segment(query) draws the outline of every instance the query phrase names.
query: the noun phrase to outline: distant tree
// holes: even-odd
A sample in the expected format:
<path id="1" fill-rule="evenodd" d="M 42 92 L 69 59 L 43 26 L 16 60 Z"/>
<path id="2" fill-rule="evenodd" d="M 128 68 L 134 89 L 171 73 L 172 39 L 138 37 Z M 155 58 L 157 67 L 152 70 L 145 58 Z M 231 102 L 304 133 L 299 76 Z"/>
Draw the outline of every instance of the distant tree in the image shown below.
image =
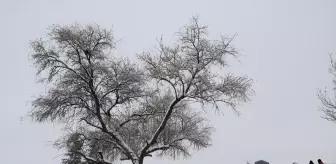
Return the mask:
<path id="1" fill-rule="evenodd" d="M 334 61 L 332 55 L 330 55 L 330 65 L 329 72 L 333 75 L 333 79 L 332 81 L 334 86 L 332 90 L 332 91 L 334 95 L 332 96 L 329 95 L 326 89 L 322 90 L 319 91 L 318 96 L 319 100 L 321 101 L 321 105 L 320 110 L 325 113 L 323 118 L 329 121 L 336 122 L 336 101 L 335 97 L 336 81 L 336 61 Z"/>
<path id="2" fill-rule="evenodd" d="M 263 160 L 258 160 L 260 161 L 256 161 L 255 164 L 268 164 L 270 163 Z"/>
<path id="3" fill-rule="evenodd" d="M 129 160 L 134 164 L 142 164 L 145 157 L 150 157 L 155 154 L 159 155 L 176 157 L 180 155 L 189 156 L 190 149 L 200 149 L 210 146 L 210 136 L 212 129 L 200 112 L 191 107 L 191 103 L 208 104 L 213 105 L 218 109 L 218 103 L 229 105 L 234 111 L 239 103 L 248 101 L 252 93 L 250 78 L 231 75 L 220 76 L 212 71 L 212 67 L 227 68 L 226 57 L 231 56 L 236 56 L 237 52 L 230 44 L 232 40 L 223 37 L 219 40 L 207 40 L 207 27 L 199 25 L 198 18 L 193 18 L 190 24 L 184 27 L 178 34 L 176 45 L 172 46 L 167 46 L 161 41 L 157 50 L 154 54 L 144 53 L 138 55 L 139 60 L 134 63 L 142 62 L 141 68 L 129 60 L 111 55 L 115 45 L 114 38 L 110 30 L 103 29 L 96 25 L 83 26 L 79 25 L 64 26 L 56 25 L 52 27 L 46 38 L 32 41 L 31 45 L 33 50 L 32 58 L 38 74 L 42 82 L 48 83 L 47 92 L 37 97 L 32 103 L 31 117 L 38 122 L 56 122 L 65 125 L 64 135 L 54 145 L 67 151 L 63 164 L 110 164 L 116 159 Z"/>

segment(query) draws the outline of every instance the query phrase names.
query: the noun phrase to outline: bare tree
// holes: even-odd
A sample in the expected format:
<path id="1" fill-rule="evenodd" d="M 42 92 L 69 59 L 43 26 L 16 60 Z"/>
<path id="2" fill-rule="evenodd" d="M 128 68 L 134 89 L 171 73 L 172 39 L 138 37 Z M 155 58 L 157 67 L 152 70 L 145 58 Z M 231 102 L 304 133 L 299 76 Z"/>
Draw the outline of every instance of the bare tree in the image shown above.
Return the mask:
<path id="1" fill-rule="evenodd" d="M 200 112 L 191 107 L 191 103 L 199 103 L 203 105 L 211 104 L 218 108 L 219 102 L 228 105 L 234 109 L 242 102 L 247 102 L 252 92 L 250 78 L 231 75 L 219 76 L 212 71 L 212 67 L 227 68 L 226 57 L 238 55 L 236 51 L 231 45 L 232 38 L 227 39 L 223 37 L 219 40 L 207 40 L 207 27 L 199 25 L 197 18 L 193 18 L 190 24 L 185 26 L 178 34 L 176 45 L 166 46 L 161 40 L 155 54 L 145 53 L 139 54 L 138 59 L 143 63 L 140 67 L 125 59 L 110 56 L 115 46 L 112 31 L 103 29 L 96 25 L 79 26 L 81 25 L 61 26 L 57 25 L 52 27 L 45 40 L 37 40 L 32 42 L 33 53 L 32 58 L 42 82 L 49 84 L 47 92 L 36 98 L 32 104 L 31 117 L 38 122 L 52 121 L 64 124 L 66 128 L 65 135 L 56 141 L 55 145 L 66 150 L 64 164 L 109 164 L 118 159 L 123 160 L 129 160 L 134 164 L 142 164 L 145 158 L 154 155 L 173 156 L 189 156 L 190 149 L 200 149 L 210 146 L 210 137 L 212 129 Z"/>
<path id="2" fill-rule="evenodd" d="M 318 97 L 321 102 L 322 106 L 321 104 L 320 110 L 324 112 L 325 116 L 323 118 L 329 121 L 336 122 L 336 102 L 335 95 L 333 96 L 329 96 L 329 95 L 325 88 L 324 90 L 320 90 L 318 94 Z M 330 55 L 330 66 L 329 71 L 333 76 L 334 79 L 332 80 L 334 87 L 335 85 L 336 87 L 336 61 L 334 61 L 331 54 Z M 335 93 L 335 89 L 336 89 L 335 87 L 331 90 Z"/>

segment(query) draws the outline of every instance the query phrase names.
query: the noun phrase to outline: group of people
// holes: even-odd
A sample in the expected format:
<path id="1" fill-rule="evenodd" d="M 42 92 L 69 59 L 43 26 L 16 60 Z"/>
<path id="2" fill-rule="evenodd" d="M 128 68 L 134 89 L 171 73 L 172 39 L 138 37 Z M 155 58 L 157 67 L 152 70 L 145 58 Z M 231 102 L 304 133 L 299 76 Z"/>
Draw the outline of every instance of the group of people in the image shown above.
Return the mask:
<path id="1" fill-rule="evenodd" d="M 324 164 L 321 159 L 319 159 L 317 160 L 318 164 Z M 314 164 L 314 162 L 312 160 L 308 163 L 310 164 Z"/>

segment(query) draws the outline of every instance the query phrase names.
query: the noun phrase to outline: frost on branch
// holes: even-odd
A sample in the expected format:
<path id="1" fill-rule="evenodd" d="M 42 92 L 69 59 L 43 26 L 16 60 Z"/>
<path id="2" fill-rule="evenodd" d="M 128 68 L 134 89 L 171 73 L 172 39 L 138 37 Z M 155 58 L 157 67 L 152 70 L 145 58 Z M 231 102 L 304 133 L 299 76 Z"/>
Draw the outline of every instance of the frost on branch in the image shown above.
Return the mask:
<path id="1" fill-rule="evenodd" d="M 330 96 L 326 90 L 322 91 L 321 89 L 318 94 L 318 97 L 321 102 L 321 105 L 320 110 L 324 113 L 324 117 L 323 118 L 329 121 L 336 122 L 336 101 L 335 96 Z M 333 76 L 332 84 L 336 87 L 336 61 L 333 60 L 331 53 L 330 56 L 330 66 L 329 71 Z M 335 92 L 335 87 L 334 87 L 332 91 Z"/>
<path id="2" fill-rule="evenodd" d="M 194 18 L 190 24 L 184 27 L 179 36 L 175 46 L 168 46 L 160 42 L 157 54 L 144 53 L 139 55 L 139 60 L 143 63 L 141 67 L 126 59 L 112 56 L 115 45 L 112 31 L 103 29 L 96 25 L 52 26 L 46 39 L 33 41 L 31 45 L 33 50 L 32 59 L 42 82 L 50 84 L 47 88 L 47 92 L 37 97 L 32 103 L 31 117 L 38 122 L 56 122 L 64 124 L 66 128 L 65 133 L 54 145 L 67 151 L 63 163 L 68 164 L 76 163 L 89 164 L 106 164 L 111 163 L 115 160 L 129 160 L 135 164 L 143 164 L 144 158 L 156 155 L 177 157 L 181 156 L 190 156 L 190 149 L 200 149 L 210 146 L 210 137 L 212 130 L 203 116 L 190 106 L 192 102 L 214 105 L 218 108 L 220 103 L 228 105 L 234 109 L 242 102 L 247 102 L 252 92 L 250 78 L 232 75 L 220 75 L 213 73 L 213 67 L 227 68 L 226 58 L 230 56 L 236 56 L 237 52 L 230 44 L 232 40 L 223 37 L 219 40 L 207 40 L 207 27 L 199 25 L 198 19 Z"/>
<path id="3" fill-rule="evenodd" d="M 199 25 L 197 18 L 193 18 L 191 24 L 184 27 L 182 31 L 178 33 L 178 38 L 176 46 L 167 46 L 161 41 L 159 42 L 158 53 L 156 54 L 144 53 L 138 56 L 145 64 L 146 72 L 150 77 L 160 82 L 164 83 L 174 91 L 176 98 L 183 97 L 202 103 L 215 105 L 218 109 L 217 103 L 221 102 L 230 106 L 235 110 L 237 105 L 241 102 L 245 102 L 249 100 L 249 96 L 254 92 L 251 89 L 252 80 L 247 77 L 234 76 L 233 74 L 219 76 L 213 72 L 213 67 L 227 68 L 226 58 L 230 56 L 236 56 L 237 54 L 236 50 L 230 44 L 233 38 L 227 38 L 221 37 L 220 40 L 208 40 L 206 37 L 208 33 L 207 31 L 207 27 Z"/>

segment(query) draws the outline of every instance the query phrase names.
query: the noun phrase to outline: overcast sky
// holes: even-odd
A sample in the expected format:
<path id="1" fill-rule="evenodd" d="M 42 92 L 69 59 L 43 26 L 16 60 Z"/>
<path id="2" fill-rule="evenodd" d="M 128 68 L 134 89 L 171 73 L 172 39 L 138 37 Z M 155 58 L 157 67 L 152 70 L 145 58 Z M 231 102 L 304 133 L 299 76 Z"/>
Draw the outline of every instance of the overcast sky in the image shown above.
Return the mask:
<path id="1" fill-rule="evenodd" d="M 118 55 L 131 57 L 144 50 L 151 50 L 161 35 L 168 40 L 173 39 L 172 35 L 194 15 L 199 15 L 201 23 L 208 25 L 211 37 L 215 38 L 218 34 L 231 35 L 238 33 L 234 44 L 242 53 L 241 62 L 231 63 L 230 71 L 242 75 L 247 75 L 256 80 L 254 87 L 256 93 L 251 102 L 240 108 L 242 115 L 238 118 L 229 108 L 223 108 L 224 116 L 217 116 L 210 111 L 209 116 L 217 131 L 213 134 L 213 146 L 193 154 L 190 159 L 174 161 L 178 164 L 192 164 L 215 163 L 245 164 L 247 160 L 251 162 L 262 159 L 274 164 L 307 163 L 311 160 L 323 159 L 327 163 L 336 163 L 336 125 L 320 118 L 322 114 L 318 110 L 319 102 L 316 96 L 318 88 L 331 87 L 331 77 L 328 73 L 329 52 L 336 54 L 336 0 L 273 0 L 239 0 L 225 1 L 170 0 L 164 2 L 156 0 L 127 1 L 52 0 L 0 0 L 0 51 L 0 93 L 0 152 L 1 164 L 60 164 L 61 152 L 51 147 L 49 141 L 55 140 L 60 134 L 56 126 L 48 124 L 44 125 L 33 123 L 28 120 L 20 122 L 20 117 L 25 115 L 29 109 L 29 99 L 44 90 L 42 85 L 36 84 L 35 71 L 30 65 L 28 58 L 30 50 L 28 46 L 30 40 L 42 37 L 47 27 L 53 24 L 96 23 L 106 28 L 113 28 L 118 39 Z M 156 164 L 159 160 L 164 164 L 173 163 L 174 160 L 146 159 L 146 164 Z"/>

